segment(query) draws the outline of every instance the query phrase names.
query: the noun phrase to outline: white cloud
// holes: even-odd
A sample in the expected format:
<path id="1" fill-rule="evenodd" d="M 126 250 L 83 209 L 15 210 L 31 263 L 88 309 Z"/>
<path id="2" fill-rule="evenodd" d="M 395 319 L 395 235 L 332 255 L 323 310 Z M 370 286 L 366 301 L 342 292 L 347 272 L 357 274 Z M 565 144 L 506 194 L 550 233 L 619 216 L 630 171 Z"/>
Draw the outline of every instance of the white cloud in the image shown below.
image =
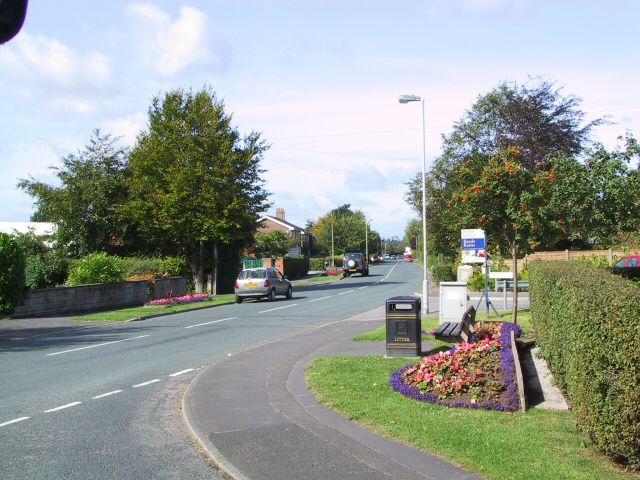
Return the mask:
<path id="1" fill-rule="evenodd" d="M 0 79 L 6 84 L 4 94 L 14 96 L 19 95 L 24 99 L 38 105 L 52 108 L 58 111 L 69 111 L 82 114 L 96 112 L 98 102 L 95 97 L 97 92 L 112 90 L 111 59 L 102 53 L 95 52 L 83 53 L 73 49 L 56 39 L 40 35 L 32 36 L 24 31 L 15 41 L 0 50 Z"/>
<path id="2" fill-rule="evenodd" d="M 216 63 L 206 45 L 207 17 L 203 12 L 193 7 L 182 7 L 178 18 L 174 20 L 165 12 L 150 3 L 134 3 L 127 8 L 128 15 L 141 22 L 141 28 L 137 29 L 141 38 L 139 45 L 144 62 L 150 66 L 156 72 L 166 76 L 173 75 L 193 65 L 202 65 Z"/>
<path id="3" fill-rule="evenodd" d="M 116 119 L 106 122 L 103 129 L 106 132 L 112 133 L 115 137 L 122 137 L 122 143 L 129 146 L 133 146 L 136 140 L 137 135 L 145 128 L 146 116 L 140 112 L 123 118 Z"/>

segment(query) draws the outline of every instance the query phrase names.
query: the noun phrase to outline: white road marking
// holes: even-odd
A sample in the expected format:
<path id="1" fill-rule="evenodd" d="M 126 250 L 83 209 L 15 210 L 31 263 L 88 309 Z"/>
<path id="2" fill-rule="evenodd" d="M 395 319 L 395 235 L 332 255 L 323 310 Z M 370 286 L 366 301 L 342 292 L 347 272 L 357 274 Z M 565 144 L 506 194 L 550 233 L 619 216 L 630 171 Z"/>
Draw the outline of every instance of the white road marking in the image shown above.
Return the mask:
<path id="1" fill-rule="evenodd" d="M 295 304 L 290 304 L 285 306 L 273 308 L 271 309 L 260 311 L 257 313 L 265 313 L 283 309 L 290 308 L 298 305 L 297 303 Z"/>
<path id="2" fill-rule="evenodd" d="M 230 318 L 226 318 L 212 321 L 193 325 L 183 327 L 186 329 L 202 326 L 213 324 L 221 322 L 236 319 L 239 317 L 228 317 Z"/>
<path id="3" fill-rule="evenodd" d="M 318 301 L 325 300 L 331 298 L 331 296 L 324 296 L 326 297 L 321 297 L 316 299 L 310 300 L 309 303 L 315 302 Z"/>
<path id="4" fill-rule="evenodd" d="M 170 374 L 169 373 L 169 377 L 174 377 L 190 372 L 194 370 L 193 368 L 189 368 L 184 370 L 183 370 Z"/>
<path id="5" fill-rule="evenodd" d="M 49 413 L 59 411 L 65 409 L 81 404 L 83 402 L 77 401 L 79 402 L 74 402 L 64 405 L 47 410 L 44 411 L 44 413 Z"/>
<path id="6" fill-rule="evenodd" d="M 349 291 L 345 291 L 338 294 L 338 296 L 339 296 L 353 292 L 355 290 L 347 290 Z"/>
<path id="7" fill-rule="evenodd" d="M 146 386 L 160 381 L 160 379 L 154 379 L 152 380 L 138 384 L 132 386 L 132 388 L 136 388 Z"/>
<path id="8" fill-rule="evenodd" d="M 366 288 L 369 286 L 362 286 L 364 287 L 359 287 L 358 290 L 361 290 Z"/>
<path id="9" fill-rule="evenodd" d="M 0 427 L 4 427 L 5 426 L 23 421 L 28 419 L 31 417 L 26 416 L 25 417 L 21 417 L 5 422 L 0 424 Z"/>
<path id="10" fill-rule="evenodd" d="M 113 391 L 99 395 L 92 397 L 93 400 L 98 399 L 113 395 L 119 393 L 120 393 L 124 390 L 117 390 Z"/>
<path id="11" fill-rule="evenodd" d="M 45 354 L 48 356 L 53 356 L 73 352 L 88 349 L 99 347 L 112 344 L 123 342 L 136 339 L 144 338 L 150 336 L 148 333 L 147 335 L 143 335 L 121 340 L 114 341 L 93 345 L 62 351 L 53 353 Z"/>

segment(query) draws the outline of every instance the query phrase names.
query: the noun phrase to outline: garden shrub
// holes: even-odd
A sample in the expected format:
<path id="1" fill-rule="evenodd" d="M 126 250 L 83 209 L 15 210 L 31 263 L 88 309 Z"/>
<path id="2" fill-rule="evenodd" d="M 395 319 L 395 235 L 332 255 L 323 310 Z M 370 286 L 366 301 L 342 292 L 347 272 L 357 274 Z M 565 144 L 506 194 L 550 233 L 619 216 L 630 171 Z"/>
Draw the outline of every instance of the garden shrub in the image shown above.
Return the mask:
<path id="1" fill-rule="evenodd" d="M 474 291 L 483 291 L 485 286 L 485 275 L 480 273 L 474 273 L 468 280 L 467 282 L 469 290 Z M 491 290 L 495 288 L 495 279 L 489 279 L 489 289 Z"/>
<path id="2" fill-rule="evenodd" d="M 302 277 L 308 273 L 309 269 L 309 259 L 305 257 L 284 257 L 284 268 L 286 275 L 290 279 L 294 279 Z"/>
<path id="3" fill-rule="evenodd" d="M 49 252 L 50 253 L 31 255 L 26 258 L 25 275 L 25 285 L 32 289 L 53 287 L 64 284 L 67 275 L 68 261 L 64 258 L 53 253 Z"/>
<path id="4" fill-rule="evenodd" d="M 635 284 L 604 269 L 596 268 L 583 262 L 568 262 L 534 261 L 529 266 L 532 323 L 537 335 L 537 340 L 559 387 L 564 391 L 576 416 L 579 428 L 592 440 L 597 447 L 613 459 L 633 469 L 640 469 L 640 288 Z"/>
<path id="5" fill-rule="evenodd" d="M 326 261 L 324 257 L 318 257 L 314 258 L 309 258 L 309 270 L 312 271 L 322 271 L 325 269 L 324 264 L 325 260 Z"/>
<path id="6" fill-rule="evenodd" d="M 79 260 L 74 261 L 71 265 L 68 278 L 66 284 L 71 286 L 85 284 L 117 282 L 124 281 L 126 277 L 126 265 L 122 258 L 118 256 L 111 256 L 103 252 L 89 254 Z"/>
<path id="7" fill-rule="evenodd" d="M 15 240 L 9 235 L 4 233 L 0 233 L 0 313 L 11 313 L 22 297 L 25 281 L 25 260 L 23 251 Z"/>
<path id="8" fill-rule="evenodd" d="M 456 277 L 453 268 L 453 264 L 449 263 L 438 262 L 431 267 L 431 273 L 434 283 L 439 284 L 444 281 L 455 281 Z"/>

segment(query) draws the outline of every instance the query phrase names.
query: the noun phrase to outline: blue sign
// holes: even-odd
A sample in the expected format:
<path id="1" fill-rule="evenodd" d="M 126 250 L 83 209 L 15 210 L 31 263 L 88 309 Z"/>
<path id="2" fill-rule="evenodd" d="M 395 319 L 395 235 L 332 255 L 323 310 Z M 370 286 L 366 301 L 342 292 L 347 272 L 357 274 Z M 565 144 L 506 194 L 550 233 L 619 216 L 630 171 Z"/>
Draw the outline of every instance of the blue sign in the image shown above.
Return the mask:
<path id="1" fill-rule="evenodd" d="M 485 249 L 485 238 L 461 238 L 461 246 L 462 250 L 481 250 Z"/>

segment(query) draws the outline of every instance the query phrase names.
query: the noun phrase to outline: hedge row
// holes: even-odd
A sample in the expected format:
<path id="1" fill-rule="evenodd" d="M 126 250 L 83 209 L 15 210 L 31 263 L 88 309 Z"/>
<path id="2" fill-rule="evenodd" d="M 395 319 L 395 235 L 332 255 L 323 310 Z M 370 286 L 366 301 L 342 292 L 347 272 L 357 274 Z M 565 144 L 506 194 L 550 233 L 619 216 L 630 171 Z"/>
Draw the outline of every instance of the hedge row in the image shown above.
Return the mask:
<path id="1" fill-rule="evenodd" d="M 558 385 L 565 393 L 578 421 L 578 426 L 594 443 L 598 448 L 613 459 L 633 469 L 640 469 L 640 288 L 633 282 L 612 274 L 608 270 L 574 262 L 552 262 L 536 261 L 530 263 L 529 273 L 532 322 L 540 346 Z"/>
<path id="2" fill-rule="evenodd" d="M 306 275 L 309 270 L 309 259 L 304 257 L 284 257 L 284 270 L 286 274 L 289 279 L 294 279 L 302 277 Z"/>

